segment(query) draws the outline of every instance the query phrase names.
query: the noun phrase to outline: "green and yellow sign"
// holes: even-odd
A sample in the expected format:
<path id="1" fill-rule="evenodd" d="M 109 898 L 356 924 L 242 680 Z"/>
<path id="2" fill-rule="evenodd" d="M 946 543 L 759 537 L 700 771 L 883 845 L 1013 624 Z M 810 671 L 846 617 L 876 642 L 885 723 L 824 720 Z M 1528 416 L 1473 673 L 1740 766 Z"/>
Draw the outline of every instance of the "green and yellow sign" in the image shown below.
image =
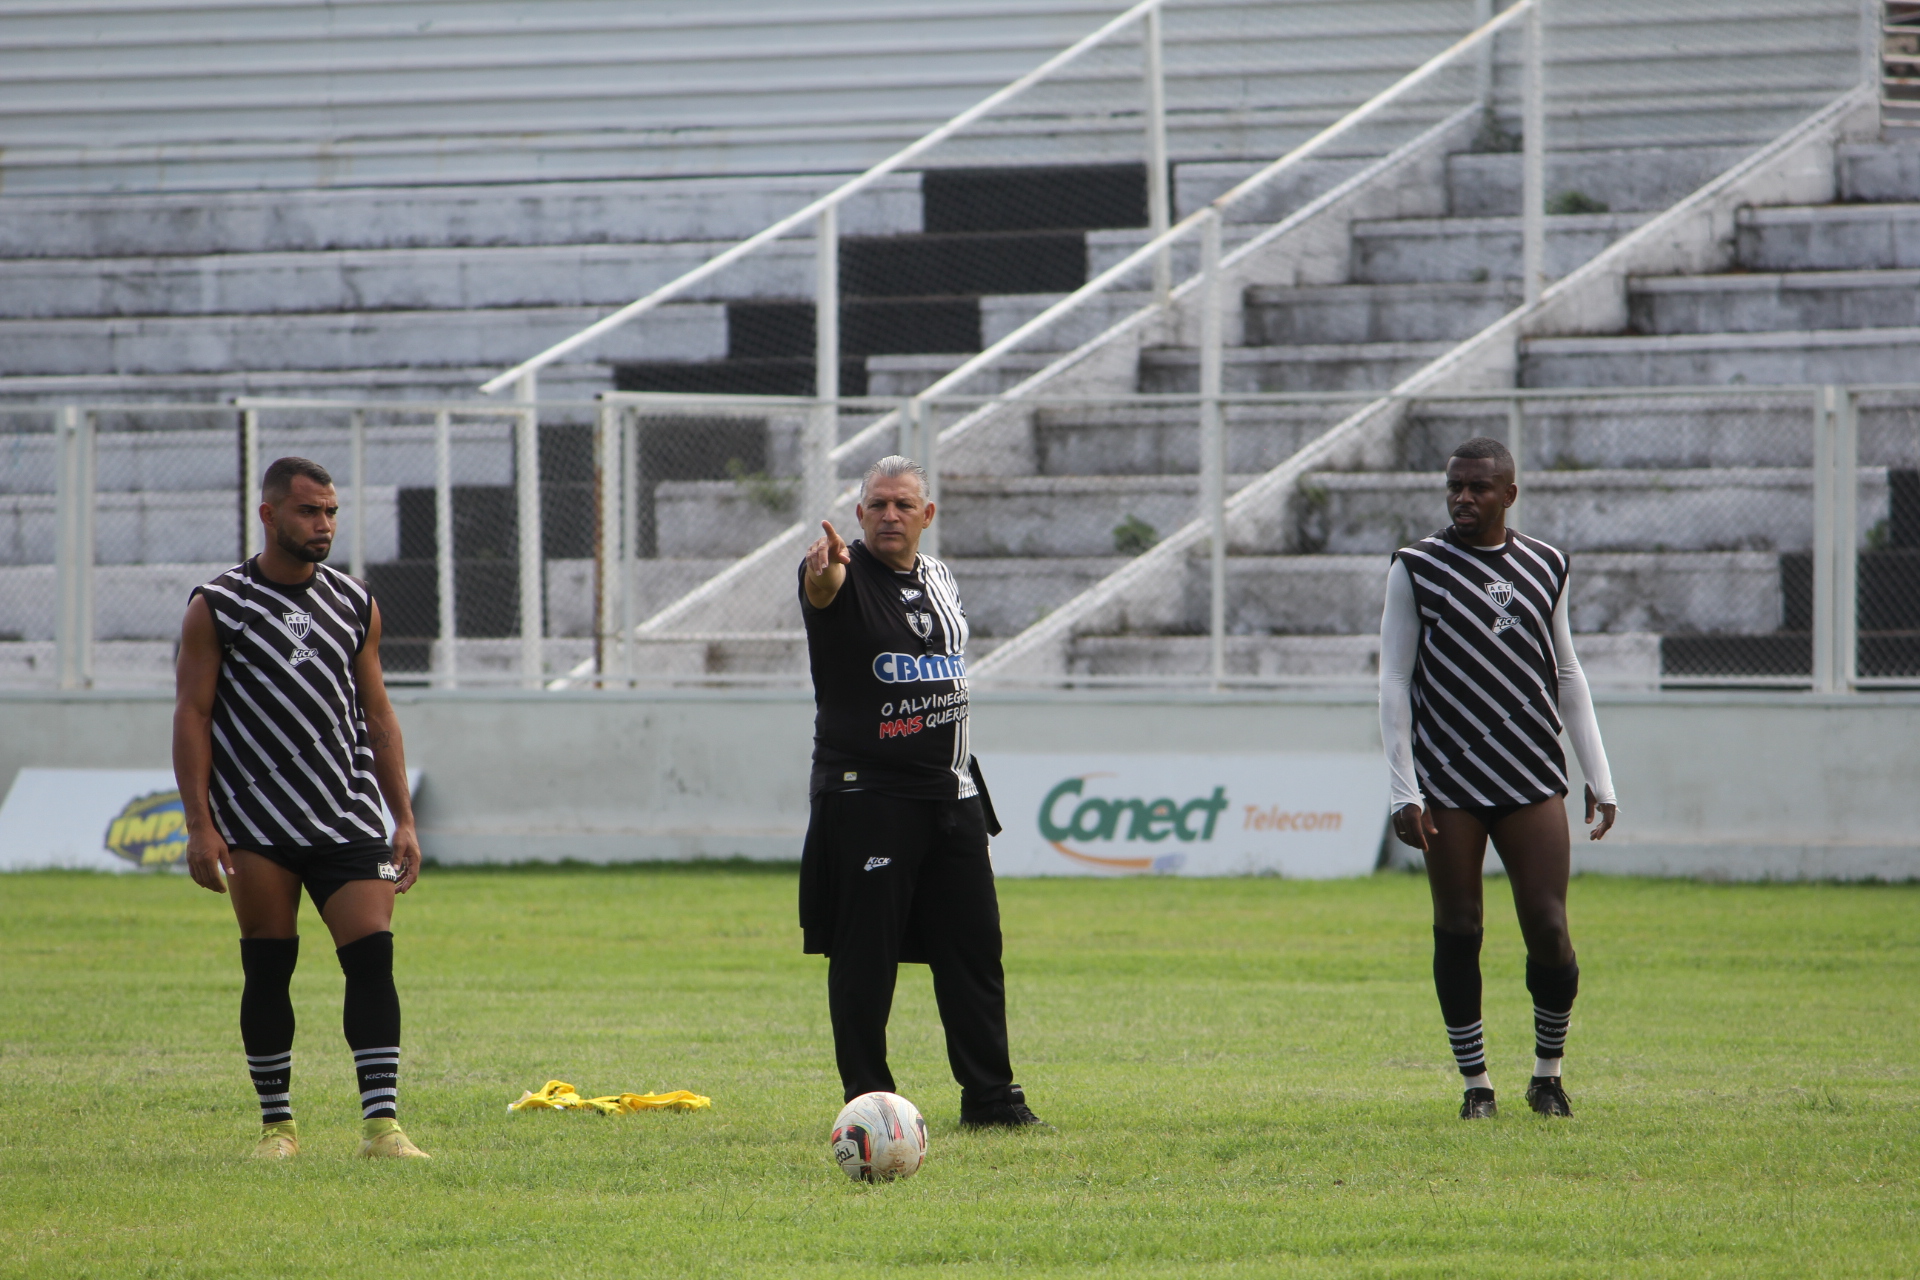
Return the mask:
<path id="1" fill-rule="evenodd" d="M 1386 766 L 1373 753 L 1170 754 L 982 753 L 982 764 L 1004 832 L 992 841 L 993 866 L 999 875 L 1133 874 L 1214 875 L 1276 874 L 1304 879 L 1367 874 L 1376 863 L 1386 818 Z"/>

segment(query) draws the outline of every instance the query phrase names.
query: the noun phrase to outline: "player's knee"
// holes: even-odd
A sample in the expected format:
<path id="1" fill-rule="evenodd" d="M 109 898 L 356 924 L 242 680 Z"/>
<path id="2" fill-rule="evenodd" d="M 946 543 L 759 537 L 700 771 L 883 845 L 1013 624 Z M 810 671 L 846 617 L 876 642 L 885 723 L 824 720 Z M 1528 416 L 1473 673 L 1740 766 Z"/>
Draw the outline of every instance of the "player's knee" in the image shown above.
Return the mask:
<path id="1" fill-rule="evenodd" d="M 1573 954 L 1570 936 L 1564 912 L 1554 911 L 1536 916 L 1523 922 L 1522 929 L 1530 961 L 1551 965 L 1565 964 Z"/>

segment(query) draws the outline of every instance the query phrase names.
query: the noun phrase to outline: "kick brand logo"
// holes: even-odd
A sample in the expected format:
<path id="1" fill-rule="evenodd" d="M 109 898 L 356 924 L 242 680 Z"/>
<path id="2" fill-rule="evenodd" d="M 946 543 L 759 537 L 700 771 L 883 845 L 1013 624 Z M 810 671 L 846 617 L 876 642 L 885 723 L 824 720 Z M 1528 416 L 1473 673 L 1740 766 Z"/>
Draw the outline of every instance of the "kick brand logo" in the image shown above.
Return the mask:
<path id="1" fill-rule="evenodd" d="M 283 623 L 297 644 L 290 661 L 295 665 L 318 656 L 316 650 L 305 646 L 305 642 L 312 629 L 313 621 L 310 613 L 295 610 L 283 614 Z"/>
<path id="2" fill-rule="evenodd" d="M 1496 580 L 1485 584 L 1484 588 L 1487 594 L 1494 604 L 1502 608 L 1507 607 L 1513 599 L 1515 590 L 1513 583 L 1505 580 Z"/>
<path id="3" fill-rule="evenodd" d="M 1492 625 L 1492 634 L 1498 635 L 1519 625 L 1519 619 L 1509 616 L 1495 619 Z"/>
<path id="4" fill-rule="evenodd" d="M 1105 774 L 1088 774 L 1062 780 L 1044 798 L 1037 818 L 1041 834 L 1055 850 L 1074 860 L 1114 869 L 1172 871 L 1184 864 L 1184 855 L 1177 852 L 1160 855 L 1113 856 L 1069 848 L 1067 842 L 1104 843 L 1143 841 L 1152 845 L 1173 837 L 1182 843 L 1213 841 L 1220 815 L 1230 805 L 1224 786 L 1215 785 L 1210 796 L 1195 797 L 1182 802 L 1168 796 L 1149 801 L 1141 798 L 1113 798 L 1085 795 L 1086 782 Z"/>
<path id="5" fill-rule="evenodd" d="M 870 872 L 890 865 L 892 859 L 884 857 L 870 857 L 866 862 L 863 870 Z"/>
<path id="6" fill-rule="evenodd" d="M 920 599 L 923 593 L 920 590 L 908 588 L 901 588 L 901 598 L 903 603 L 908 603 Z"/>

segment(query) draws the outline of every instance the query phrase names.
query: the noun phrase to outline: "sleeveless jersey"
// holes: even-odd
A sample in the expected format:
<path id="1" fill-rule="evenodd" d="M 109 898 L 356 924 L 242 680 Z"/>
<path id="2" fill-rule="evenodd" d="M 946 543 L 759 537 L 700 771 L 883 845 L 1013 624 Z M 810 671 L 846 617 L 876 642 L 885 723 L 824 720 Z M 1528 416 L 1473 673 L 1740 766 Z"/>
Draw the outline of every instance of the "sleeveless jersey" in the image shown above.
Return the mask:
<path id="1" fill-rule="evenodd" d="M 212 719 L 211 812 L 227 843 L 242 849 L 332 846 L 387 838 L 354 666 L 371 622 L 372 598 L 363 583 L 321 564 L 300 587 L 271 582 L 250 559 L 194 591 L 208 601 L 223 652 Z"/>
<path id="2" fill-rule="evenodd" d="M 799 566 L 799 591 L 817 707 L 811 794 L 842 790 L 868 790 L 913 798 L 965 799 L 978 794 L 971 770 L 965 649 L 970 632 L 951 571 L 940 561 L 922 553 L 911 571 L 892 570 L 858 540 L 849 545 L 850 560 L 841 590 L 825 609 L 815 609 L 805 597 L 805 562 Z"/>
<path id="3" fill-rule="evenodd" d="M 1409 572 L 1421 623 L 1421 640 L 1411 688 L 1414 760 L 1419 784 L 1432 801 L 1444 807 L 1527 805 L 1567 791 L 1565 758 L 1559 743 L 1558 678 L 1551 619 L 1567 580 L 1568 560 L 1562 551 L 1515 532 L 1503 547 L 1485 551 L 1461 544 L 1448 529 L 1426 537 L 1395 554 Z"/>

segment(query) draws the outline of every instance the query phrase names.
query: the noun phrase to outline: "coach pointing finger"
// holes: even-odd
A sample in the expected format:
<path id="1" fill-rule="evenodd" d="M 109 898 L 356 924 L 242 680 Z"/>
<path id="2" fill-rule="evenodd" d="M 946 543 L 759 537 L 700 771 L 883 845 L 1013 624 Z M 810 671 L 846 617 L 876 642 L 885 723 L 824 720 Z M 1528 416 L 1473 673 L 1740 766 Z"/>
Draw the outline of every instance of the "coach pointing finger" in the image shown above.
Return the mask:
<path id="1" fill-rule="evenodd" d="M 869 469 L 856 512 L 863 536 L 849 547 L 829 521 L 800 566 L 800 594 L 817 707 L 809 825 L 802 861 L 799 909 L 807 953 L 829 955 L 829 1007 L 845 1099 L 896 1088 L 887 1061 L 886 1032 L 899 962 L 929 964 L 953 1073 L 961 1086 L 961 1123 L 972 1127 L 1039 1124 L 1012 1078 L 1007 1037 L 999 917 L 987 841 L 997 829 L 969 743 L 964 650 L 969 632 L 952 574 L 943 563 L 918 552 L 921 535 L 935 516 L 922 467 L 895 455 Z"/>
<path id="2" fill-rule="evenodd" d="M 811 545 L 806 558 L 805 591 L 808 602 L 818 609 L 823 609 L 830 605 L 843 584 L 851 557 L 846 545 L 830 522 L 823 520 L 821 525 L 827 533 Z"/>

